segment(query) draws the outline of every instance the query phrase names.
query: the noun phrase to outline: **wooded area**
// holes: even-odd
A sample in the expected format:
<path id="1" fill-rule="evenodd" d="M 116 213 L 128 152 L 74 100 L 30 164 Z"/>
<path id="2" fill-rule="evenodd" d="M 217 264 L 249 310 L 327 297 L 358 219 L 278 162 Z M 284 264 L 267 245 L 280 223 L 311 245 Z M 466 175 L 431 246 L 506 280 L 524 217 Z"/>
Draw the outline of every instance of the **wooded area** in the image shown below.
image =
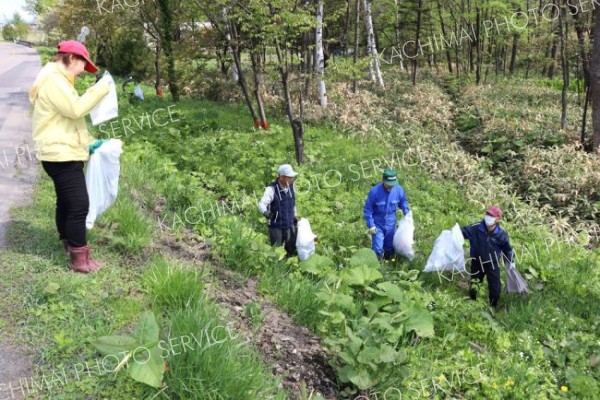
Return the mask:
<path id="1" fill-rule="evenodd" d="M 356 82 L 374 82 L 381 90 L 385 90 L 385 75 L 405 72 L 416 86 L 422 73 L 441 75 L 445 73 L 483 85 L 499 78 L 521 77 L 527 79 L 561 80 L 562 90 L 562 117 L 559 129 L 565 129 L 569 87 L 576 89 L 581 119 L 580 128 L 582 149 L 591 151 L 600 147 L 600 71 L 597 67 L 600 48 L 593 38 L 598 29 L 597 11 L 600 4 L 597 0 L 514 0 L 502 2 L 490 0 L 388 0 L 375 2 L 368 0 L 263 1 L 147 0 L 143 1 L 91 0 L 28 0 L 29 8 L 40 15 L 51 41 L 75 36 L 84 24 L 92 30 L 87 44 L 96 50 L 100 63 L 115 73 L 132 74 L 138 79 L 153 78 L 158 89 L 165 82 L 175 102 L 180 97 L 180 85 L 193 91 L 195 82 L 202 79 L 209 61 L 217 62 L 223 77 L 237 81 L 256 126 L 268 127 L 262 93 L 271 91 L 278 81 L 297 148 L 297 161 L 303 160 L 303 106 L 308 102 L 316 102 L 327 108 L 328 59 L 348 59 L 339 66 Z M 585 125 L 591 105 L 593 125 Z"/>

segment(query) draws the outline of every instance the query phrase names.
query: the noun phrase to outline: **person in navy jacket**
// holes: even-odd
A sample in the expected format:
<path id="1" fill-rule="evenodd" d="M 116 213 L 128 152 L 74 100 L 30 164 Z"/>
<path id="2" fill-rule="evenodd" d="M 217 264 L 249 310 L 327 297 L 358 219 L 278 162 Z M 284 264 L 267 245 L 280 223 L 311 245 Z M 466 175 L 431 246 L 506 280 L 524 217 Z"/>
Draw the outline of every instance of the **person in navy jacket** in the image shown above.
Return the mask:
<path id="1" fill-rule="evenodd" d="M 288 257 L 292 256 L 296 252 L 297 222 L 297 213 L 295 200 L 294 179 L 297 174 L 289 164 L 283 164 L 278 169 L 278 178 L 268 186 L 266 187 L 263 195 L 258 205 L 259 212 L 269 220 L 269 232 L 270 242 L 272 246 L 279 246 L 283 244 Z"/>
<path id="2" fill-rule="evenodd" d="M 374 186 L 369 192 L 365 203 L 363 212 L 367 227 L 372 238 L 372 249 L 380 260 L 382 255 L 386 258 L 393 256 L 393 239 L 395 231 L 397 218 L 396 213 L 399 208 L 406 216 L 410 211 L 404 190 L 398 181 L 396 172 L 391 169 L 386 169 L 383 174 L 382 182 Z"/>
<path id="3" fill-rule="evenodd" d="M 482 283 L 485 275 L 487 277 L 489 292 L 489 301 L 493 308 L 497 306 L 501 291 L 500 266 L 500 260 L 504 260 L 509 269 L 515 269 L 514 258 L 514 253 L 508 235 L 500 226 L 500 221 L 503 214 L 499 206 L 492 206 L 487 208 L 484 218 L 481 222 L 461 228 L 462 233 L 465 239 L 470 241 L 471 277 L 469 288 L 469 294 L 471 299 L 475 300 L 477 296 L 477 290 L 474 285 Z"/>

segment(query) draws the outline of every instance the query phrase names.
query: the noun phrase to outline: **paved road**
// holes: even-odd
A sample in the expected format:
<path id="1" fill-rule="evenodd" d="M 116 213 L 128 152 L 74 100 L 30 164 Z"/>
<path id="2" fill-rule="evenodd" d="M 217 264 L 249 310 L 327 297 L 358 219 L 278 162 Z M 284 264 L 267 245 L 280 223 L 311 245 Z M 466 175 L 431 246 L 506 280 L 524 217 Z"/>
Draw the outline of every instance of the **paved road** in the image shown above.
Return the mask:
<path id="1" fill-rule="evenodd" d="M 9 220 L 9 211 L 11 207 L 22 203 L 31 197 L 31 190 L 38 170 L 31 138 L 32 134 L 30 112 L 30 104 L 28 100 L 28 91 L 41 67 L 40 59 L 34 49 L 10 43 L 0 42 L 0 250 L 4 245 L 5 230 Z"/>
<path id="2" fill-rule="evenodd" d="M 5 233 L 9 220 L 9 212 L 11 207 L 22 204 L 30 199 L 38 168 L 32 144 L 32 127 L 28 97 L 28 91 L 41 67 L 40 59 L 35 50 L 10 43 L 0 42 L 0 253 L 5 245 Z M 0 337 L 0 398 L 23 399 L 23 389 L 19 389 L 19 381 L 30 377 L 32 370 L 32 358 L 31 351 L 24 347 L 7 343 L 7 337 Z M 0 278 L 4 267 L 0 264 Z"/>

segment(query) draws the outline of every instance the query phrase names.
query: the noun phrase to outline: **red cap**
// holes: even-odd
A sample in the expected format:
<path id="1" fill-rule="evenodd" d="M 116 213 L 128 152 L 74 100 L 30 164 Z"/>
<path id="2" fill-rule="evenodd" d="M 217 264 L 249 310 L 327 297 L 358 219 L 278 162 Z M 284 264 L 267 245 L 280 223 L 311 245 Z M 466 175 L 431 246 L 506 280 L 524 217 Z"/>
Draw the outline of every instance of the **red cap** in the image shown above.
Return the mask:
<path id="1" fill-rule="evenodd" d="M 487 208 L 486 213 L 496 218 L 501 218 L 502 216 L 502 212 L 499 206 L 495 205 Z"/>
<path id="2" fill-rule="evenodd" d="M 59 42 L 58 49 L 58 53 L 69 53 L 77 55 L 83 57 L 86 61 L 85 71 L 92 73 L 97 73 L 98 69 L 90 59 L 89 53 L 86 48 L 82 43 L 72 40 L 67 41 Z"/>

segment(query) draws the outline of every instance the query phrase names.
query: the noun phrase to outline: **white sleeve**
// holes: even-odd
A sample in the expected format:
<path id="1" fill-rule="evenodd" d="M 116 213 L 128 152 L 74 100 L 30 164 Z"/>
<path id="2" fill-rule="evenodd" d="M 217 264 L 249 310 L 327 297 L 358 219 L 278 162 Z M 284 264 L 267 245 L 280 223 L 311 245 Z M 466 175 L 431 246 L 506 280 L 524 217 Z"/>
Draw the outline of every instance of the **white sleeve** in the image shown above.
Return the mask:
<path id="1" fill-rule="evenodd" d="M 271 186 L 267 186 L 269 187 L 266 187 L 263 195 L 259 203 L 258 204 L 258 208 L 259 212 L 263 215 L 268 211 L 269 207 L 269 206 L 273 200 L 274 196 L 274 190 Z"/>

